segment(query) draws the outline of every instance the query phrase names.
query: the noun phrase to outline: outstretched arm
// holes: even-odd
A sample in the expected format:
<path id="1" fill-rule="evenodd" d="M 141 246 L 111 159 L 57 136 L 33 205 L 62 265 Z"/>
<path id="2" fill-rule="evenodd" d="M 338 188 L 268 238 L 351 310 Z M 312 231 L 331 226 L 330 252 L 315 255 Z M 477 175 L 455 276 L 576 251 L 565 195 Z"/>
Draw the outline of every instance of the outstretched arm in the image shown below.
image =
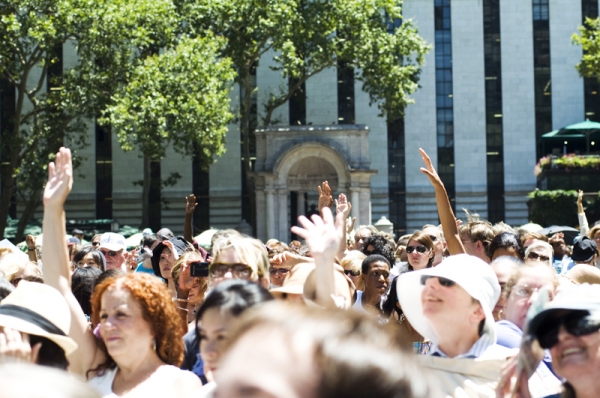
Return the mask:
<path id="1" fill-rule="evenodd" d="M 578 192 L 577 204 L 578 212 L 578 219 L 580 227 L 580 232 L 582 236 L 587 236 L 589 232 L 589 227 L 586 215 L 582 204 L 583 192 L 584 191 L 580 190 Z"/>
<path id="2" fill-rule="evenodd" d="M 55 162 L 51 162 L 48 167 L 48 179 L 43 196 L 44 209 L 43 222 L 43 244 L 44 262 L 43 262 L 45 282 L 63 294 L 69 306 L 71 313 L 71 326 L 68 334 L 78 345 L 78 349 L 68 357 L 71 371 L 84 376 L 87 370 L 95 367 L 104 360 L 104 356 L 98 348 L 94 337 L 83 312 L 80 306 L 71 291 L 71 282 L 70 263 L 66 243 L 66 222 L 64 206 L 67 197 L 71 190 L 73 181 L 73 174 L 70 149 L 61 148 L 56 156 Z"/>
<path id="3" fill-rule="evenodd" d="M 419 150 L 425 166 L 420 168 L 420 171 L 428 177 L 435 190 L 437 206 L 443 232 L 447 242 L 450 255 L 458 254 L 466 252 L 462 243 L 459 235 L 455 217 L 446 191 L 444 185 L 432 164 L 431 160 L 425 151 L 420 148 Z"/>
<path id="4" fill-rule="evenodd" d="M 344 221 L 345 225 L 347 219 L 350 214 L 352 208 L 351 204 L 346 197 L 342 192 L 335 201 L 336 207 L 336 212 L 340 214 L 340 212 L 344 214 Z M 345 227 L 343 230 L 342 243 L 338 249 L 337 258 L 341 260 L 344 256 L 344 254 L 347 248 L 346 239 L 347 231 L 346 224 Z"/>
<path id="5" fill-rule="evenodd" d="M 196 198 L 194 194 L 190 194 L 190 196 L 186 197 L 185 217 L 184 228 L 184 239 L 190 243 L 194 242 L 193 241 L 193 225 L 192 227 L 193 214 L 197 205 Z"/>
<path id="6" fill-rule="evenodd" d="M 345 226 L 344 214 L 340 211 L 334 220 L 331 210 L 327 207 L 322 208 L 323 218 L 316 215 L 312 215 L 312 222 L 303 216 L 299 216 L 298 220 L 302 227 L 292 226 L 292 232 L 303 238 L 309 247 L 311 255 L 314 259 L 315 263 L 316 303 L 327 308 L 337 308 L 334 298 L 336 295 L 334 279 L 334 260 L 341 244 L 346 244 L 342 237 Z"/>

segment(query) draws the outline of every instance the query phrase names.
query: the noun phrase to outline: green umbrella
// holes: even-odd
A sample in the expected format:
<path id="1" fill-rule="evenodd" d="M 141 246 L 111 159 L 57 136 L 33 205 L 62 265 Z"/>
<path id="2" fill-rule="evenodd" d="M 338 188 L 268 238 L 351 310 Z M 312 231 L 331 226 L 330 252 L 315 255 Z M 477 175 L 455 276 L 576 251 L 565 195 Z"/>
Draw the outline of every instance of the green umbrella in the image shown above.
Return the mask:
<path id="1" fill-rule="evenodd" d="M 587 154 L 591 153 L 590 152 L 590 136 L 599 132 L 600 132 L 600 123 L 592 121 L 586 120 L 586 121 L 570 125 L 557 130 L 552 131 L 541 136 L 543 138 L 586 138 L 586 146 Z"/>

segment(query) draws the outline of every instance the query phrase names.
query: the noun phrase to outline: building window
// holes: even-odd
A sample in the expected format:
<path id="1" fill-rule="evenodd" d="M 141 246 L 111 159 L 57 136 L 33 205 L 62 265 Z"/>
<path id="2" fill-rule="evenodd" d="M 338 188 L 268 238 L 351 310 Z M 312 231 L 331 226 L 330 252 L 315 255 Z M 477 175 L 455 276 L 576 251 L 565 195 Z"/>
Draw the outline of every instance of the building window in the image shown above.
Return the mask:
<path id="1" fill-rule="evenodd" d="M 451 28 L 451 11 L 450 0 L 435 0 L 434 10 L 435 14 L 435 37 L 436 93 L 437 138 L 438 156 L 438 172 L 445 186 L 453 208 L 455 207 L 455 178 L 454 171 L 453 96 L 452 63 Z"/>
<path id="2" fill-rule="evenodd" d="M 486 95 L 486 140 L 488 219 L 493 223 L 504 220 L 504 176 L 503 157 L 502 100 L 501 54 L 500 29 L 500 0 L 484 0 L 483 4 L 484 24 L 485 83 Z"/>
<path id="3" fill-rule="evenodd" d="M 161 160 L 156 161 L 152 160 L 150 163 L 150 182 L 148 208 L 149 214 L 148 213 L 149 226 L 153 231 L 157 231 L 161 228 L 162 220 L 162 211 L 161 188 L 162 183 L 161 174 Z"/>
<path id="4" fill-rule="evenodd" d="M 534 79 L 535 101 L 536 138 L 537 146 L 537 158 L 544 156 L 548 150 L 548 146 L 544 149 L 541 144 L 541 135 L 552 130 L 552 103 L 551 90 L 550 57 L 549 16 L 549 0 L 532 0 L 533 12 L 533 30 L 534 52 Z"/>
<path id="5" fill-rule="evenodd" d="M 290 98 L 288 103 L 289 111 L 289 125 L 306 125 L 306 86 L 304 81 L 294 92 Z M 289 77 L 288 83 L 290 88 L 294 87 L 297 83 L 299 79 Z"/>
<path id="6" fill-rule="evenodd" d="M 394 232 L 397 238 L 406 233 L 406 190 L 405 167 L 405 137 L 404 120 L 400 118 L 392 122 L 388 122 L 387 126 L 388 140 L 388 167 L 389 211 L 389 219 L 394 225 Z"/>
<path id="7" fill-rule="evenodd" d="M 585 118 L 593 121 L 600 122 L 600 85 L 596 78 L 584 78 L 584 96 Z M 585 24 L 586 17 L 594 19 L 598 17 L 598 4 L 597 0 L 582 0 L 582 24 Z"/>
<path id="8" fill-rule="evenodd" d="M 354 79 L 354 69 L 350 67 L 349 68 L 345 62 L 338 62 L 337 74 L 338 82 L 338 124 L 355 124 L 355 102 Z"/>
<path id="9" fill-rule="evenodd" d="M 96 123 L 95 129 L 96 141 L 96 218 L 101 219 L 113 219 L 112 196 L 112 182 L 113 184 L 112 165 L 111 132 L 110 126 L 102 126 Z"/>
<path id="10" fill-rule="evenodd" d="M 0 179 L 4 176 L 12 172 L 8 160 L 11 149 L 16 147 L 10 143 L 15 139 L 13 134 L 14 126 L 14 118 L 16 106 L 16 98 L 15 87 L 8 79 L 0 78 L 0 164 L 1 169 L 0 174 Z M 17 217 L 16 193 L 14 190 L 11 197 L 8 215 L 14 219 Z M 9 188 L 2 185 L 2 189 Z M 3 185 L 6 181 L 1 181 Z"/>
<path id="11" fill-rule="evenodd" d="M 251 99 L 249 127 L 249 149 L 252 171 L 254 168 L 254 163 L 256 159 L 256 146 L 255 131 L 258 125 L 257 102 L 256 87 L 257 89 L 256 70 L 258 63 L 250 70 L 251 86 L 252 93 Z M 241 165 L 242 183 L 242 219 L 246 220 L 254 229 L 256 224 L 255 217 L 255 210 L 252 205 L 255 202 L 250 200 L 250 192 L 248 188 L 248 180 L 242 159 Z M 244 88 L 240 86 L 240 102 L 244 97 Z M 241 137 L 242 147 L 242 156 L 244 156 L 243 143 L 243 137 Z M 243 109 L 244 104 L 241 101 L 240 105 L 240 109 Z"/>

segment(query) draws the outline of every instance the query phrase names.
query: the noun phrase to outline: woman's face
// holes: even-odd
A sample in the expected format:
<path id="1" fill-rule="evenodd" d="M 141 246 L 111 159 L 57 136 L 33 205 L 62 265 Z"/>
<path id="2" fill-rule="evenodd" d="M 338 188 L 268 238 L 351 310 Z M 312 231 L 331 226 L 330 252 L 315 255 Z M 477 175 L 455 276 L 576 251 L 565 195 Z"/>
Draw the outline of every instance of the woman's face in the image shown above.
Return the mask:
<path id="1" fill-rule="evenodd" d="M 547 288 L 550 294 L 551 299 L 554 297 L 555 289 L 548 271 L 541 268 L 546 266 L 524 269 L 521 277 L 512 288 L 505 304 L 504 313 L 504 318 L 518 326 L 522 330 L 524 326 L 527 313 L 532 302 L 533 293 L 543 287 Z"/>
<path id="2" fill-rule="evenodd" d="M 133 298 L 129 291 L 120 287 L 116 287 L 105 291 L 101 298 L 100 321 L 100 334 L 105 344 L 109 354 L 113 357 L 118 365 L 120 357 L 128 357 L 132 355 L 141 355 L 147 351 L 153 349 L 154 341 L 154 336 L 151 327 L 143 317 L 142 313 L 142 309 L 138 302 Z"/>
<path id="3" fill-rule="evenodd" d="M 174 265 L 171 251 L 168 247 L 164 247 L 161 253 L 160 257 L 159 264 L 161 275 L 164 279 L 172 279 L 171 270 Z"/>
<path id="4" fill-rule="evenodd" d="M 550 349 L 553 367 L 557 374 L 565 378 L 576 390 L 581 381 L 589 385 L 590 378 L 597 378 L 600 374 L 600 331 L 587 335 L 577 337 L 570 334 L 566 331 L 563 324 L 558 333 L 558 343 Z"/>
<path id="5" fill-rule="evenodd" d="M 218 368 L 218 364 L 222 354 L 224 346 L 228 339 L 233 322 L 235 318 L 228 312 L 222 312 L 218 307 L 212 307 L 205 311 L 197 325 L 200 338 L 200 354 L 206 370 L 213 372 Z"/>
<path id="6" fill-rule="evenodd" d="M 207 282 L 204 278 L 195 277 L 193 286 L 190 289 L 188 297 L 188 302 L 192 304 L 196 304 L 204 300 L 205 291 L 204 286 L 206 286 Z"/>
<path id="7" fill-rule="evenodd" d="M 415 240 L 409 240 L 407 247 L 408 258 L 408 262 L 413 268 L 413 270 L 418 270 L 427 268 L 428 263 L 429 259 L 433 258 L 434 254 L 433 250 L 427 249 L 424 245 L 419 242 Z M 419 250 L 423 251 L 424 248 L 425 250 L 422 254 Z"/>
<path id="8" fill-rule="evenodd" d="M 210 275 L 212 286 L 216 286 L 224 280 L 235 279 L 247 279 L 253 281 L 258 280 L 258 276 L 246 262 L 242 260 L 239 255 L 233 247 L 229 247 L 222 250 L 213 260 L 211 264 L 211 275 Z M 213 268 L 226 270 L 223 273 L 215 276 L 212 272 Z M 249 268 L 249 276 L 245 278 L 240 277 L 243 276 L 237 271 L 246 271 L 247 273 Z"/>
<path id="9" fill-rule="evenodd" d="M 345 274 L 350 278 L 353 283 L 355 287 L 358 286 L 358 282 L 360 277 L 360 272 L 354 270 L 351 263 L 348 263 L 344 268 Z"/>
<path id="10" fill-rule="evenodd" d="M 87 253 L 77 264 L 78 267 L 94 267 L 99 269 L 102 270 L 102 268 L 101 264 L 97 264 L 94 259 L 92 253 Z"/>

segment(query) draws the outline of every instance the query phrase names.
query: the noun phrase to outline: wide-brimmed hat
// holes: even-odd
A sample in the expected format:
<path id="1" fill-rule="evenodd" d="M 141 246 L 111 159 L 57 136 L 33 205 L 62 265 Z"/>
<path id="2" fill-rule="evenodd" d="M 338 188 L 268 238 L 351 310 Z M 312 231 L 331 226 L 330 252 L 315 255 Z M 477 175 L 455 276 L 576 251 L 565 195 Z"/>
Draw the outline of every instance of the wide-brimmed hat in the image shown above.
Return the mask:
<path id="1" fill-rule="evenodd" d="M 63 348 L 65 355 L 71 354 L 78 346 L 76 342 L 66 334 L 70 331 L 71 319 L 70 309 L 64 297 L 55 289 L 47 285 L 33 282 L 21 281 L 15 290 L 6 297 L 0 304 L 0 325 L 21 332 L 47 338 Z"/>
<path id="2" fill-rule="evenodd" d="M 492 313 L 501 291 L 497 277 L 491 267 L 479 258 L 465 254 L 457 254 L 449 257 L 442 261 L 437 267 L 403 273 L 398 277 L 397 288 L 398 299 L 403 312 L 412 326 L 419 334 L 437 344 L 438 336 L 429 319 L 425 317 L 421 298 L 424 287 L 421 283 L 421 277 L 425 275 L 447 278 L 460 286 L 473 298 L 479 301 L 485 315 L 485 323 L 483 332 L 489 335 L 495 343 L 496 337 L 495 323 Z"/>
<path id="3" fill-rule="evenodd" d="M 161 242 L 153 249 L 153 253 L 151 261 L 154 272 L 156 276 L 161 277 L 160 267 L 159 263 L 161 254 L 163 250 L 166 246 L 164 242 Z M 181 236 L 178 236 L 168 240 L 173 246 L 176 251 L 176 258 L 182 255 L 187 249 L 191 248 L 190 244 Z"/>
<path id="4" fill-rule="evenodd" d="M 542 308 L 530 321 L 528 327 L 528 334 L 536 336 L 548 318 L 557 312 L 566 310 L 579 311 L 586 311 L 596 316 L 600 316 L 600 285 L 596 284 L 586 284 L 577 285 L 568 285 L 562 286 L 559 292 L 552 301 L 546 303 Z"/>
<path id="5" fill-rule="evenodd" d="M 304 290 L 304 285 L 309 275 L 315 268 L 315 263 L 299 263 L 290 269 L 290 271 L 283 281 L 282 286 L 270 289 L 270 293 L 276 298 L 280 298 L 284 293 L 302 295 Z"/>

